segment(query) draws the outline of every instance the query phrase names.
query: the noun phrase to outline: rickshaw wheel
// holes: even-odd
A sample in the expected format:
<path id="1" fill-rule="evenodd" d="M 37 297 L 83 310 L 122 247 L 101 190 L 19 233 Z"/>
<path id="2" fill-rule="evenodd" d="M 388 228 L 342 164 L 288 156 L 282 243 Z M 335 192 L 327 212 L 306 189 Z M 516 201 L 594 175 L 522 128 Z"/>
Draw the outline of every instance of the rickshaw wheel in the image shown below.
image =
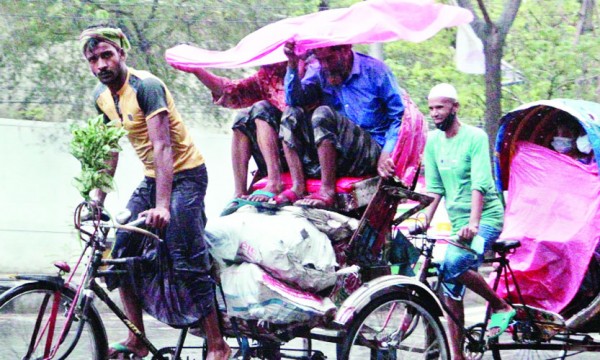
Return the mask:
<path id="1" fill-rule="evenodd" d="M 539 348 L 545 345 L 554 344 L 558 344 L 558 342 L 552 342 L 541 344 L 536 343 L 522 344 L 522 347 L 517 349 L 502 349 L 497 347 L 493 344 L 489 344 L 494 360 L 520 360 L 533 359 L 564 360 L 567 356 L 567 350 L 547 349 Z"/>
<path id="2" fill-rule="evenodd" d="M 450 360 L 447 339 L 439 318 L 432 315 L 432 311 L 428 310 L 429 305 L 425 303 L 419 298 L 403 292 L 394 292 L 372 300 L 353 320 L 342 345 L 338 360 L 355 359 L 376 359 L 386 360 L 405 359 Z"/>

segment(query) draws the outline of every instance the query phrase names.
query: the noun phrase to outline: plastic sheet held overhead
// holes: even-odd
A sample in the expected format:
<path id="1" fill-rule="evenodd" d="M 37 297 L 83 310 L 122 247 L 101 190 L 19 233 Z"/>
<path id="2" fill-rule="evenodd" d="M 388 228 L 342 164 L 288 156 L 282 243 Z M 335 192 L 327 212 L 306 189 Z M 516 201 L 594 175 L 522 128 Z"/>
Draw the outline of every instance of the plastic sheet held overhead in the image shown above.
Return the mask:
<path id="1" fill-rule="evenodd" d="M 442 29 L 472 22 L 473 16 L 469 10 L 456 6 L 440 4 L 427 0 L 372 0 L 359 2 L 347 8 L 333 9 L 296 17 L 284 19 L 261 28 L 245 37 L 234 47 L 225 51 L 213 51 L 188 45 L 179 45 L 167 50 L 166 61 L 181 68 L 185 67 L 189 69 L 206 67 L 217 68 L 232 68 L 265 65 L 287 60 L 283 52 L 283 46 L 287 40 L 296 40 L 298 53 L 314 48 L 344 44 L 367 44 L 403 40 L 413 42 L 421 42 L 431 37 Z"/>
<path id="2" fill-rule="evenodd" d="M 526 304 L 557 312 L 561 311 L 571 300 L 578 290 L 600 237 L 600 181 L 597 164 L 584 165 L 580 162 L 546 147 L 523 141 L 515 143 L 515 152 L 512 158 L 504 226 L 500 239 L 518 239 L 523 245 L 509 258 Z M 502 280 L 498 293 L 502 296 L 506 296 L 506 290 Z M 511 286 L 511 300 L 517 302 L 515 288 Z"/>

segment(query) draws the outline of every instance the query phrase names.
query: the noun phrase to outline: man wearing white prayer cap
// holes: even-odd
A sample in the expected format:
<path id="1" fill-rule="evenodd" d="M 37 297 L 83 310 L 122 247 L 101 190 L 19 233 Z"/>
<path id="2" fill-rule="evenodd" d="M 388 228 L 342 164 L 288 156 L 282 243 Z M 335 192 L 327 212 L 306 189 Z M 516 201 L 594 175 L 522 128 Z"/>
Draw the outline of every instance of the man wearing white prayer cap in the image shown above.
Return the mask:
<path id="1" fill-rule="evenodd" d="M 499 237 L 503 224 L 504 209 L 495 188 L 491 170 L 488 136 L 483 130 L 459 121 L 457 114 L 460 106 L 456 89 L 451 84 L 443 83 L 433 87 L 428 96 L 430 115 L 437 129 L 429 133 L 425 149 L 424 162 L 427 193 L 435 199 L 426 211 L 427 228 L 443 196 L 452 227 L 452 236 L 457 236 L 460 241 L 469 245 L 477 255 L 455 246 L 448 246 L 440 271 L 443 273 L 444 300 L 450 311 L 448 320 L 453 358 L 459 360 L 464 358 L 461 346 L 462 331 L 464 324 L 464 313 L 463 296 L 467 287 L 488 301 L 491 305 L 493 312 L 488 329 L 490 338 L 498 337 L 505 330 L 515 314 L 515 310 L 492 290 L 476 269 L 483 263 L 484 254 Z"/>
<path id="2" fill-rule="evenodd" d="M 456 89 L 450 84 L 442 83 L 433 87 L 430 91 L 428 97 L 430 113 L 436 127 L 437 128 L 443 131 L 448 130 L 455 123 L 456 117 L 459 107 L 458 97 Z M 432 101 L 435 105 L 436 109 L 432 109 Z M 455 130 L 458 131 L 459 124 Z"/>

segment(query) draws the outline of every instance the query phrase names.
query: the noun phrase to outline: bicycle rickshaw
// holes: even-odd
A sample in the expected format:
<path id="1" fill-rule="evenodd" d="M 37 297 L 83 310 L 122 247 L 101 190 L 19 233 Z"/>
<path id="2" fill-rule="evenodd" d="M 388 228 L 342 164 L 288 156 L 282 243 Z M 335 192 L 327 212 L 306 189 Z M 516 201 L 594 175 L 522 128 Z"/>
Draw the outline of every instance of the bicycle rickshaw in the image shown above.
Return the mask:
<path id="1" fill-rule="evenodd" d="M 435 295 L 435 283 L 428 283 L 435 265 L 431 263 L 435 240 L 422 235 L 421 255 L 426 255 L 416 278 L 391 274 L 386 242 L 394 235 L 398 235 L 398 225 L 429 204 L 430 199 L 411 190 L 415 186 L 425 138 L 424 118 L 405 95 L 407 107 L 394 158 L 398 166 L 394 180 L 368 179 L 338 179 L 338 213 L 323 211 L 330 220 L 345 214 L 352 231 L 344 230 L 333 242 L 339 264 L 343 269 L 336 274 L 342 278 L 359 274 L 362 284 L 345 293 L 336 287 L 314 294 L 314 299 L 337 298 L 335 308 L 304 322 L 275 323 L 254 318 L 237 318 L 228 313 L 227 304 L 219 301 L 223 331 L 227 336 L 239 338 L 242 357 L 321 359 L 325 355 L 309 345 L 300 355 L 277 347 L 295 337 L 336 343 L 336 358 L 409 359 L 449 359 L 448 343 L 442 324 L 443 306 Z M 536 229 L 540 223 L 524 217 L 515 198 L 533 201 L 525 196 L 531 188 L 522 189 L 518 175 L 538 172 L 534 188 L 543 186 L 545 199 L 550 198 L 551 181 L 541 182 L 545 177 L 557 183 L 561 173 L 570 173 L 556 165 L 561 163 L 582 170 L 591 187 L 579 182 L 571 188 L 581 188 L 587 197 L 599 190 L 597 165 L 583 167 L 561 158 L 547 147 L 554 135 L 554 123 L 566 113 L 576 118 L 588 135 L 596 156 L 600 152 L 599 123 L 600 105 L 582 101 L 554 100 L 527 104 L 503 116 L 496 146 L 496 173 L 500 190 L 507 190 L 507 220 L 503 237 L 520 240 L 500 240 L 493 249 L 500 255 L 488 261 L 500 263 L 494 285 L 519 311 L 505 334 L 496 342 L 485 342 L 485 322 L 466 328 L 465 352 L 471 358 L 481 358 L 488 349 L 495 358 L 563 357 L 581 351 L 600 351 L 600 343 L 590 336 L 590 331 L 597 331 L 600 297 L 597 290 L 592 294 L 586 294 L 584 306 L 570 306 L 579 288 L 557 302 L 562 308 L 556 310 L 542 303 L 535 285 L 539 278 L 529 279 L 531 261 L 523 261 L 518 254 L 530 254 L 535 237 L 527 233 L 516 233 L 523 229 L 514 222 Z M 91 254 L 80 282 L 76 284 L 72 276 L 65 280 L 62 276 L 16 276 L 25 284 L 12 288 L 0 297 L 0 325 L 11 330 L 11 338 L 0 338 L 0 353 L 4 357 L 33 359 L 60 358 L 105 359 L 107 342 L 101 317 L 91 300 L 95 295 L 108 304 L 132 331 L 136 331 L 97 283 L 95 278 L 104 275 L 100 265 L 120 261 L 102 259 L 108 228 L 96 218 L 90 233 L 77 215 L 75 219 L 86 245 L 81 258 Z M 176 346 L 157 349 L 140 333 L 155 358 L 179 358 L 188 332 L 185 327 Z M 576 212 L 598 219 L 600 196 L 594 195 L 578 205 L 594 210 Z M 585 218 L 567 218 L 572 227 L 598 223 Z M 598 235 L 575 245 L 595 250 Z M 402 215 L 397 215 L 398 204 L 411 200 L 412 207 Z M 535 159 L 522 161 L 530 146 L 535 146 Z M 570 194 L 562 182 L 562 190 L 553 199 Z M 561 161 L 543 165 L 544 156 Z M 57 265 L 63 274 L 71 269 L 64 263 Z M 550 263 L 548 273 L 558 272 L 555 263 Z M 577 259 L 587 271 L 587 262 L 578 255 Z M 256 342 L 255 346 L 244 345 L 245 338 Z M 519 168 L 527 165 L 538 166 L 537 170 Z M 549 224 L 541 227 L 556 231 Z M 507 256 L 513 262 L 511 267 L 506 260 Z M 131 223 L 127 228 L 138 231 Z M 561 256 L 570 248 L 562 248 Z"/>
<path id="2" fill-rule="evenodd" d="M 595 254 L 600 234 L 600 217 L 598 163 L 600 148 L 600 104 L 578 100 L 556 99 L 525 104 L 510 112 L 501 119 L 495 150 L 495 170 L 498 191 L 505 192 L 506 200 L 505 225 L 500 239 L 520 240 L 521 247 L 509 256 L 513 276 L 505 276 L 499 283 L 498 293 L 514 304 L 518 310 L 513 325 L 499 342 L 491 345 L 495 358 L 530 357 L 561 358 L 582 351 L 600 351 L 600 342 L 589 334 L 600 331 L 600 295 L 596 276 L 597 266 Z M 569 121 L 577 122 L 583 131 L 580 135 L 587 135 L 593 152 L 583 162 L 557 152 L 551 146 L 557 127 Z"/>
<path id="3" fill-rule="evenodd" d="M 362 285 L 351 288 L 330 287 L 316 294 L 294 290 L 306 301 L 323 301 L 337 295 L 336 306 L 321 314 L 310 316 L 308 320 L 283 323 L 265 321 L 258 318 L 238 318 L 229 315 L 224 296 L 216 300 L 219 305 L 223 334 L 239 339 L 242 358 L 262 357 L 267 358 L 286 357 L 284 349 L 279 351 L 279 345 L 295 338 L 326 341 L 336 344 L 338 358 L 406 358 L 449 359 L 447 339 L 440 320 L 443 314 L 440 302 L 429 288 L 417 279 L 391 274 L 389 264 L 384 255 L 385 244 L 398 224 L 427 205 L 431 199 L 410 190 L 415 186 L 425 141 L 426 124 L 423 116 L 408 96 L 403 94 L 406 109 L 393 157 L 396 163 L 396 176 L 391 180 L 347 178 L 338 179 L 338 209 L 351 226 L 332 245 L 336 250 L 336 259 L 342 269 L 337 273 L 340 277 L 360 275 Z M 9 290 L 0 296 L 0 326 L 11 329 L 11 337 L 0 337 L 0 355 L 14 358 L 35 359 L 58 359 L 69 358 L 102 359 L 106 358 L 107 340 L 101 316 L 91 300 L 98 296 L 122 320 L 127 327 L 144 341 L 155 359 L 179 358 L 189 329 L 182 330 L 177 346 L 158 349 L 130 323 L 95 279 L 107 273 L 101 265 L 125 263 L 128 259 L 102 259 L 102 253 L 106 248 L 106 237 L 109 229 L 114 226 L 101 221 L 100 214 L 90 222 L 82 222 L 81 211 L 91 206 L 83 202 L 76 211 L 75 224 L 85 245 L 80 260 L 72 271 L 66 263 L 57 263 L 59 276 L 21 275 L 15 278 L 25 283 Z M 323 358 L 323 354 L 310 346 L 302 354 L 291 358 L 314 359 Z M 415 206 L 397 218 L 397 204 L 413 199 Z M 84 267 L 80 281 L 73 277 L 80 264 Z M 121 227 L 140 232 L 135 221 Z M 258 346 L 252 347 L 243 345 L 246 339 L 252 339 Z M 341 214 L 322 210 L 314 211 L 335 216 Z M 62 275 L 71 272 L 66 280 Z M 324 330 L 315 333 L 315 327 Z"/>

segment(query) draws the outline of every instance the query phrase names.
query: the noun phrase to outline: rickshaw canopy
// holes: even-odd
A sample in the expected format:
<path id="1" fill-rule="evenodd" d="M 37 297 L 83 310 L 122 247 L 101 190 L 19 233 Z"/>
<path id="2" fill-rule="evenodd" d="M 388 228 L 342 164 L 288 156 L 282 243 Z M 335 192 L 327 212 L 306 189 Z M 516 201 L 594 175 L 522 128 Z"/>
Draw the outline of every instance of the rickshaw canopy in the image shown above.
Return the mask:
<path id="1" fill-rule="evenodd" d="M 501 118 L 495 146 L 495 174 L 498 192 L 507 191 L 511 160 L 515 153 L 517 142 L 525 141 L 548 147 L 554 135 L 554 121 L 561 112 L 565 112 L 576 118 L 588 135 L 594 151 L 596 163 L 600 165 L 600 104 L 583 100 L 563 99 L 555 99 L 551 100 L 543 100 L 524 104 L 509 112 Z"/>

